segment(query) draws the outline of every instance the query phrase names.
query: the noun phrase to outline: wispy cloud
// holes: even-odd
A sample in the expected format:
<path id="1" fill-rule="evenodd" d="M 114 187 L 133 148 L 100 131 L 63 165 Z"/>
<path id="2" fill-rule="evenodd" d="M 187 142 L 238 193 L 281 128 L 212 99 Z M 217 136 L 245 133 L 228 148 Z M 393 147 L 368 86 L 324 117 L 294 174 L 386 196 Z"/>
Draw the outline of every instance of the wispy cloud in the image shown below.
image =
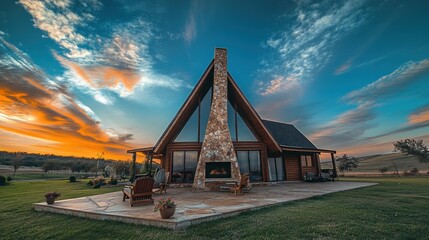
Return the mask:
<path id="1" fill-rule="evenodd" d="M 195 39 L 196 35 L 196 27 L 195 18 L 193 14 L 191 13 L 189 16 L 189 17 L 185 26 L 184 35 L 184 39 L 187 44 L 189 44 Z"/>
<path id="2" fill-rule="evenodd" d="M 347 103 L 357 105 L 357 107 L 337 116 L 332 122 L 314 132 L 310 137 L 314 141 L 319 144 L 338 147 L 342 147 L 359 142 L 387 136 L 397 133 L 404 132 L 424 127 L 429 126 L 429 112 L 427 108 L 420 109 L 411 114 L 409 118 L 409 122 L 404 125 L 376 136 L 367 137 L 363 137 L 366 131 L 374 126 L 371 122 L 376 116 L 373 109 L 384 103 L 390 98 L 406 90 L 408 85 L 419 80 L 421 76 L 429 71 L 429 58 L 418 62 L 407 62 L 391 73 L 384 76 L 358 90 L 353 91 L 344 96 L 341 100 Z"/>
<path id="3" fill-rule="evenodd" d="M 367 19 L 368 10 L 365 6 L 365 1 L 355 0 L 349 0 L 338 2 L 309 2 L 305 1 L 299 2 L 294 15 L 295 21 L 291 26 L 287 26 L 286 30 L 278 32 L 266 41 L 266 45 L 276 51 L 278 57 L 273 64 L 260 71 L 262 77 L 270 79 L 270 81 L 261 81 L 259 90 L 262 95 L 270 95 L 290 89 L 295 89 L 291 85 L 299 86 L 302 82 L 307 80 L 313 73 L 328 62 L 331 56 L 331 47 L 342 38 L 362 25 Z M 280 81 L 274 81 L 272 80 L 283 79 Z"/>
<path id="4" fill-rule="evenodd" d="M 427 105 L 425 106 L 420 108 L 416 110 L 411 114 L 409 116 L 409 123 L 412 124 L 429 123 L 429 105 Z"/>
<path id="5" fill-rule="evenodd" d="M 77 28 L 86 24 L 94 19 L 93 15 L 90 12 L 91 8 L 97 7 L 101 4 L 96 1 L 92 1 L 91 7 L 86 4 L 87 7 L 82 7 L 83 13 L 78 14 L 70 10 L 72 3 L 71 1 L 48 0 L 46 1 L 22 0 L 20 2 L 33 17 L 34 26 L 46 32 L 51 39 L 58 43 L 61 47 L 67 51 L 66 56 L 72 58 L 82 60 L 89 57 L 92 53 L 87 49 L 81 47 L 87 40 L 84 35 L 78 33 Z M 79 2 L 73 2 L 76 4 Z"/>
<path id="6" fill-rule="evenodd" d="M 429 71 L 429 59 L 425 59 L 419 62 L 413 62 L 411 61 L 401 66 L 393 72 L 380 78 L 376 81 L 366 86 L 361 89 L 351 92 L 344 97 L 343 100 L 354 103 L 360 104 L 362 103 L 373 102 L 381 98 L 390 96 L 396 93 L 407 85 L 414 81 L 420 79 L 418 78 Z"/>
<path id="7" fill-rule="evenodd" d="M 96 1 L 70 2 L 44 1 L 34 1 L 22 0 L 21 3 L 33 17 L 36 27 L 46 32 L 48 36 L 61 46 L 64 52 L 53 53 L 57 60 L 67 69 L 62 76 L 57 77 L 58 80 L 91 96 L 97 101 L 103 104 L 114 104 L 116 96 L 129 97 L 137 92 L 142 95 L 149 87 L 160 87 L 175 90 L 181 87 L 182 81 L 159 73 L 154 70 L 154 59 L 151 54 L 150 44 L 154 37 L 152 24 L 140 17 L 124 22 L 117 22 L 106 24 L 107 32 L 104 37 L 98 32 L 91 35 L 91 29 L 88 25 L 89 21 L 97 21 L 96 16 L 89 14 L 103 6 Z M 71 9 L 78 9 L 80 13 L 76 13 Z"/>
<path id="8" fill-rule="evenodd" d="M 75 149 L 79 149 L 79 155 L 94 156 L 96 152 L 106 151 L 111 158 L 125 158 L 125 150 L 130 146 L 124 141 L 129 139 L 133 136 L 126 133 L 112 134 L 102 128 L 100 121 L 93 111 L 75 98 L 66 87 L 54 81 L 28 59 L 27 55 L 0 37 L 0 130 L 13 135 L 19 135 L 27 146 L 28 151 L 45 152 L 75 155 Z M 31 139 L 36 139 L 45 144 L 38 146 L 33 145 Z"/>

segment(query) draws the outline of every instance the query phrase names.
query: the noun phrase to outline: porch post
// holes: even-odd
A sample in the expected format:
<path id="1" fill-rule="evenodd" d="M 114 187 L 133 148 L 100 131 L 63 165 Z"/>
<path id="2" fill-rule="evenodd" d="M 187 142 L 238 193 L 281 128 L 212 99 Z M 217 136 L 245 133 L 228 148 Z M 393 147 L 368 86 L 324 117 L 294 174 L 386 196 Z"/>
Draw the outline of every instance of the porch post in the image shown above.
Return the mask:
<path id="1" fill-rule="evenodd" d="M 130 182 L 134 182 L 136 173 L 136 152 L 133 152 L 132 160 L 132 164 L 131 169 L 132 167 L 131 174 L 131 179 L 132 181 Z"/>
<path id="2" fill-rule="evenodd" d="M 333 168 L 334 178 L 338 178 L 337 172 L 336 163 L 334 155 L 335 154 L 331 152 L 331 158 L 333 166 Z"/>
<path id="3" fill-rule="evenodd" d="M 148 176 L 151 177 L 152 165 L 152 161 L 153 157 L 152 152 L 148 152 L 148 156 L 147 154 L 149 161 L 149 171 Z"/>

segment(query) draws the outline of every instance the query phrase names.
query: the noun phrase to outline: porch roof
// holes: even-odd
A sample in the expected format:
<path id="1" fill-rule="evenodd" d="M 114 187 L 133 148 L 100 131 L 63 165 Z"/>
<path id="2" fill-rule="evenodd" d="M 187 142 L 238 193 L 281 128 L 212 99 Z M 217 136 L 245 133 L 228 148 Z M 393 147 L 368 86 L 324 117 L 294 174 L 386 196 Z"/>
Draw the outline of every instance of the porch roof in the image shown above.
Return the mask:
<path id="1" fill-rule="evenodd" d="M 131 153 L 142 152 L 152 152 L 154 148 L 155 147 L 142 147 L 144 148 L 139 148 L 127 150 L 127 153 Z"/>

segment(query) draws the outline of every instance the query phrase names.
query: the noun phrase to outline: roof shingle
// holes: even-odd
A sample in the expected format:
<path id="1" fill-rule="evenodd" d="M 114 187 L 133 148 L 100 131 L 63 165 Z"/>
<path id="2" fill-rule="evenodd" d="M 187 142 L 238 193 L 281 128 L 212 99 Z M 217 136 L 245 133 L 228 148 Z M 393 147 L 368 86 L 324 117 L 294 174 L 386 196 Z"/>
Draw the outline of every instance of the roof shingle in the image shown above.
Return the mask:
<path id="1" fill-rule="evenodd" d="M 314 149 L 318 148 L 313 144 L 296 128 L 291 124 L 276 122 L 262 119 L 263 123 L 274 138 L 278 143 L 279 145 L 289 147 L 297 148 Z"/>

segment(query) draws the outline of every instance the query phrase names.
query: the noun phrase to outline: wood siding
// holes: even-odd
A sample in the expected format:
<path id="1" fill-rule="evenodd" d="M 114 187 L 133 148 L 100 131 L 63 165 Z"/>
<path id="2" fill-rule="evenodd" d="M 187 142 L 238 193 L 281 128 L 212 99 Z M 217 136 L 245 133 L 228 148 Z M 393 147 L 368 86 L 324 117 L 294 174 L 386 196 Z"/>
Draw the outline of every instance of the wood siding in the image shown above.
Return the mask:
<path id="1" fill-rule="evenodd" d="M 291 153 L 287 153 L 287 152 L 283 154 L 284 161 L 285 163 L 286 175 L 286 179 L 287 181 L 291 181 L 302 180 L 301 167 L 300 160 L 300 156 L 299 154 Z"/>

